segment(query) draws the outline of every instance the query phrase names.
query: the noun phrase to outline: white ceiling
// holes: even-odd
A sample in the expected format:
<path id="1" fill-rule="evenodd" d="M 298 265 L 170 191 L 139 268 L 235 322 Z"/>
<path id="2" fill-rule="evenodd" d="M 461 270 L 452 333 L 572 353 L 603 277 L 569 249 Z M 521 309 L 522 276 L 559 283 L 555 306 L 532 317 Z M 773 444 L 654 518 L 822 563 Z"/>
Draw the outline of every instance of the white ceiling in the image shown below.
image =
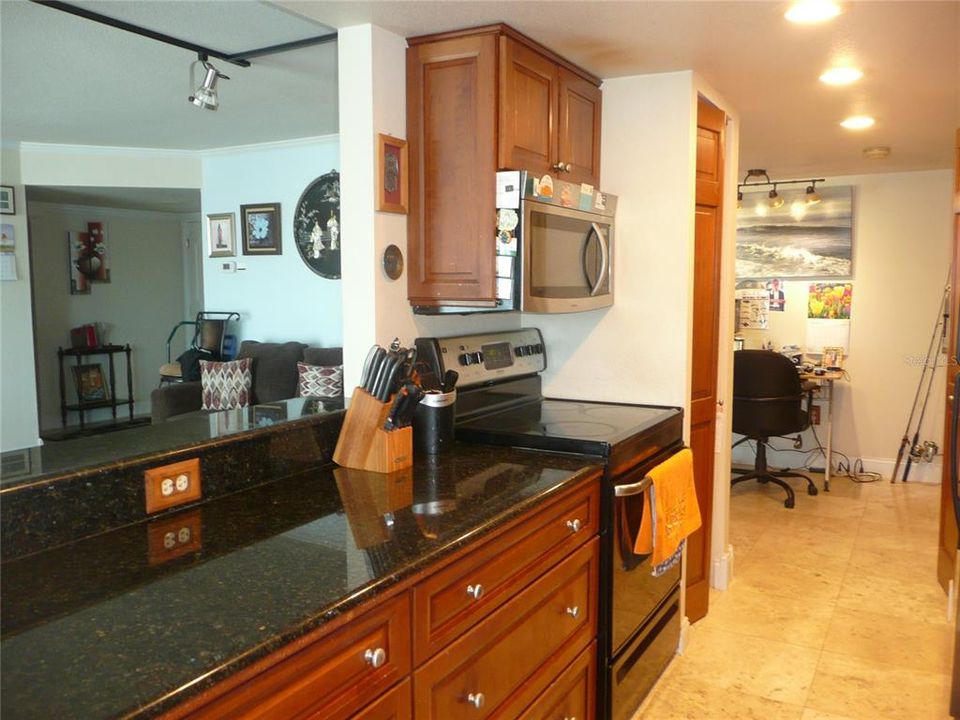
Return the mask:
<path id="1" fill-rule="evenodd" d="M 481 2 L 427 1 L 336 2 L 297 0 L 268 3 L 255 0 L 94 1 L 81 3 L 94 10 L 229 52 L 323 34 L 332 28 L 370 21 L 405 37 L 503 20 L 603 78 L 692 68 L 729 101 L 742 119 L 740 167 L 766 167 L 772 176 L 826 175 L 952 167 L 953 132 L 960 123 L 960 2 L 848 2 L 841 17 L 822 26 L 796 27 L 782 19 L 787 3 L 770 1 L 624 2 L 551 0 Z M 248 69 L 217 63 L 232 79 L 221 83 L 221 109 L 213 114 L 187 104 L 189 52 L 19 0 L 0 0 L 0 126 L 3 143 L 22 141 L 192 149 L 213 148 L 337 132 L 336 47 L 334 43 L 258 59 Z M 867 74 L 861 82 L 849 88 L 829 88 L 816 81 L 820 72 L 841 57 L 858 63 Z M 876 127 L 856 134 L 838 127 L 839 119 L 858 111 L 877 117 Z M 876 144 L 892 145 L 892 155 L 882 162 L 862 159 L 862 148 Z"/>
<path id="2" fill-rule="evenodd" d="M 436 2 L 309 2 L 281 0 L 284 7 L 338 28 L 369 21 L 403 36 L 409 36 L 504 21 L 603 78 L 693 69 L 736 108 L 742 121 L 740 167 L 764 167 L 779 178 L 789 175 L 827 175 L 952 167 L 953 132 L 960 123 L 960 2 L 846 2 L 843 15 L 824 26 L 793 26 L 782 18 L 788 2 L 581 2 L 566 1 Z M 817 81 L 821 71 L 840 58 L 857 63 L 867 75 L 853 87 L 830 88 Z M 874 129 L 854 134 L 839 127 L 838 121 L 857 112 L 876 116 Z M 864 146 L 891 145 L 892 153 L 886 161 L 863 160 Z"/>
<path id="3" fill-rule="evenodd" d="M 212 60 L 232 80 L 219 82 L 221 106 L 217 112 L 204 111 L 189 104 L 186 98 L 199 83 L 203 69 L 196 71 L 196 83 L 190 88 L 189 65 L 197 58 L 194 53 L 22 0 L 0 0 L 0 127 L 4 144 L 26 141 L 88 145 L 192 149 L 213 148 L 335 133 L 338 128 L 336 42 L 253 59 L 248 69 Z M 229 2 L 166 0 L 162 2 L 97 0 L 73 4 L 227 53 L 237 52 L 331 33 L 332 29 L 267 3 L 248 0 Z"/>

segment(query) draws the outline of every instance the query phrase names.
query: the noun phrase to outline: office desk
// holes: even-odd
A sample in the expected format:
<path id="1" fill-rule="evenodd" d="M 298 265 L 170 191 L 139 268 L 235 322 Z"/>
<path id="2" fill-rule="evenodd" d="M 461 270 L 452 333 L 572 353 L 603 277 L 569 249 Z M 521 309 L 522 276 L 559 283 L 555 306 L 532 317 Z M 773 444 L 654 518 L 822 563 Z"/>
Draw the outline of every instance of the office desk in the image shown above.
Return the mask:
<path id="1" fill-rule="evenodd" d="M 832 456 L 832 427 L 834 383 L 844 377 L 843 371 L 828 371 L 822 375 L 816 375 L 812 373 L 799 373 L 799 377 L 806 389 L 813 385 L 821 389 L 826 388 L 827 411 L 826 428 L 826 452 L 824 478 L 824 490 L 829 491 L 830 487 Z"/>

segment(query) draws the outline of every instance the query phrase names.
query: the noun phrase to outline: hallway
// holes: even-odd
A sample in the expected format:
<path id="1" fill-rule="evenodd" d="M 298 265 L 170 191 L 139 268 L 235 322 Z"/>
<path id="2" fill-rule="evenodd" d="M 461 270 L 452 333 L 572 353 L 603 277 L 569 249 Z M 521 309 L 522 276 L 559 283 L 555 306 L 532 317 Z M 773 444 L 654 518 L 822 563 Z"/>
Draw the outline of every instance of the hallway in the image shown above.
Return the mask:
<path id="1" fill-rule="evenodd" d="M 691 628 L 689 647 L 668 669 L 635 720 L 703 719 L 824 720 L 916 720 L 947 717 L 952 645 L 951 627 L 946 621 L 946 597 L 935 580 L 939 486 L 930 484 L 855 483 L 847 478 L 834 478 L 831 491 L 812 498 L 799 489 L 794 511 L 783 508 L 781 489 L 749 482 L 733 487 L 730 540 L 735 550 L 735 578 L 726 592 L 712 591 L 709 616 Z M 822 476 L 813 475 L 821 488 Z"/>

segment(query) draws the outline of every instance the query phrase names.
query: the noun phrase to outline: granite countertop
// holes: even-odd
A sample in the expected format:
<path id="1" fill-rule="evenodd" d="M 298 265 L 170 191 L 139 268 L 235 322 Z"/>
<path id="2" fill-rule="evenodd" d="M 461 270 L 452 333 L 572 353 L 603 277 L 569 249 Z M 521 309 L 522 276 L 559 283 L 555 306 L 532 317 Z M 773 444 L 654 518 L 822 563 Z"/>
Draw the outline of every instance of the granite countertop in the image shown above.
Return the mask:
<path id="1" fill-rule="evenodd" d="M 459 443 L 438 462 L 422 458 L 412 469 L 388 476 L 330 467 L 316 469 L 212 501 L 174 515 L 120 529 L 1 565 L 2 579 L 2 632 L 0 638 L 0 710 L 4 719 L 154 717 L 359 604 L 581 479 L 583 470 L 597 463 L 595 458 L 555 455 Z M 156 541 L 182 525 L 194 528 L 183 555 L 158 561 Z"/>

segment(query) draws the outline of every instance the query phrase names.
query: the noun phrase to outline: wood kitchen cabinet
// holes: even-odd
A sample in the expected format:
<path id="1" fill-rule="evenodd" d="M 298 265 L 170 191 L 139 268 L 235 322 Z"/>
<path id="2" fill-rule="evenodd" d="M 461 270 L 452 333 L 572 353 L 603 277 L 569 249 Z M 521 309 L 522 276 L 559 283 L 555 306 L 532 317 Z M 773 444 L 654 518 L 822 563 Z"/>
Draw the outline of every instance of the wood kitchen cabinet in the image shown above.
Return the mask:
<path id="1" fill-rule="evenodd" d="M 599 558 L 599 470 L 542 507 L 527 513 L 397 585 L 388 595 L 349 611 L 343 619 L 302 639 L 166 714 L 165 719 L 242 718 L 248 720 L 300 718 L 304 720 L 448 720 L 452 718 L 593 718 L 596 694 L 596 653 Z"/>
<path id="2" fill-rule="evenodd" d="M 601 95 L 599 79 L 503 24 L 408 39 L 407 72 L 407 101 L 411 191 L 408 221 L 408 299 L 414 307 L 451 306 L 495 307 L 495 281 L 495 170 L 520 169 L 572 182 L 597 185 L 599 179 Z"/>

